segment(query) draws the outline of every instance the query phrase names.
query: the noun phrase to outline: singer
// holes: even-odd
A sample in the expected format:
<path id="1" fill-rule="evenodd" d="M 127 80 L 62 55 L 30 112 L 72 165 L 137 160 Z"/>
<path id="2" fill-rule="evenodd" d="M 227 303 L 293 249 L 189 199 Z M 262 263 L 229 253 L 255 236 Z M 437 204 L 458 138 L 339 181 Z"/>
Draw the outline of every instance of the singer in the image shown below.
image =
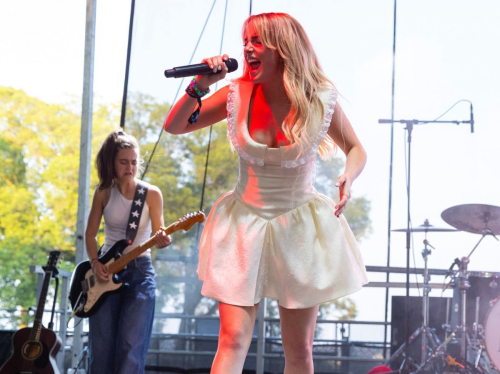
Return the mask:
<path id="1" fill-rule="evenodd" d="M 338 93 L 331 81 L 324 75 L 312 46 L 302 26 L 290 15 L 282 13 L 251 15 L 243 24 L 244 63 L 242 76 L 203 101 L 203 109 L 199 104 L 211 85 L 224 78 L 228 70 L 224 63 L 228 58 L 227 54 L 203 59 L 217 74 L 196 76 L 166 118 L 165 130 L 173 134 L 183 134 L 209 126 L 227 118 L 229 140 L 239 156 L 239 178 L 234 190 L 223 195 L 212 208 L 201 237 L 198 276 L 204 282 L 202 295 L 218 300 L 221 324 L 218 348 L 212 367 L 212 374 L 242 373 L 244 361 L 251 341 L 258 304 L 263 297 L 278 299 L 286 373 L 313 374 L 312 348 L 318 305 L 358 291 L 367 281 L 364 264 L 355 239 L 342 213 L 351 197 L 351 186 L 366 164 L 366 153 L 337 101 Z M 316 157 L 328 158 L 338 146 L 347 156 L 345 172 L 335 181 L 340 193 L 340 200 L 336 203 L 313 188 L 313 176 Z"/>

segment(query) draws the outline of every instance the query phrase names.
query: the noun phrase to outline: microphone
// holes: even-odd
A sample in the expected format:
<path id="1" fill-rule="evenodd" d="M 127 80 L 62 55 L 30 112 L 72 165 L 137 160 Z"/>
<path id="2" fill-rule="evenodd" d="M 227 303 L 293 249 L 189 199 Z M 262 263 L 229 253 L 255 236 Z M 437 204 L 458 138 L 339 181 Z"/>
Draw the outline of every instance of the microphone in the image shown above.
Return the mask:
<path id="1" fill-rule="evenodd" d="M 471 129 L 471 133 L 474 133 L 474 123 L 473 106 L 471 102 L 470 104 L 470 119 Z"/>
<path id="2" fill-rule="evenodd" d="M 457 257 L 453 262 L 448 271 L 446 274 L 446 278 L 447 277 L 453 273 L 453 268 L 456 266 L 460 267 L 461 263 L 461 262 Z"/>
<path id="3" fill-rule="evenodd" d="M 196 64 L 177 67 L 170 69 L 165 70 L 164 75 L 165 73 L 166 78 L 178 78 L 189 77 L 197 75 L 214 74 L 220 73 L 218 72 L 214 73 L 213 70 L 205 63 L 200 64 Z M 238 63 L 236 59 L 230 58 L 224 62 L 228 69 L 229 74 L 230 73 L 238 69 Z"/>

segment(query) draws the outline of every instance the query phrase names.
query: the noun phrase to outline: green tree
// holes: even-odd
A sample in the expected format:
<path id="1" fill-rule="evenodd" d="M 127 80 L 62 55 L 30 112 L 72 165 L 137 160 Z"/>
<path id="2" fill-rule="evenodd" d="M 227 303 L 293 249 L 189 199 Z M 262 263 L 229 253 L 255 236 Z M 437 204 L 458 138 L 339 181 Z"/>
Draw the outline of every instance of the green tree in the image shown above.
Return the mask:
<path id="1" fill-rule="evenodd" d="M 23 91 L 0 86 L 0 150 L 5 168 L 0 169 L 0 210 L 2 214 L 0 218 L 0 308 L 29 307 L 35 305 L 36 277 L 29 272 L 29 265 L 45 265 L 48 253 L 55 248 L 63 252 L 64 259 L 59 267 L 66 270 L 72 270 L 74 266 L 74 252 L 78 182 L 80 116 L 72 111 L 72 105 L 48 104 L 27 95 Z M 111 123 L 112 109 L 96 109 L 94 120 L 97 134 L 104 133 L 114 127 Z M 19 318 L 11 316 L 10 321 L 15 324 L 19 322 Z M 23 316 L 22 324 L 27 321 L 28 316 Z M 98 134 L 94 141 L 103 140 Z"/>

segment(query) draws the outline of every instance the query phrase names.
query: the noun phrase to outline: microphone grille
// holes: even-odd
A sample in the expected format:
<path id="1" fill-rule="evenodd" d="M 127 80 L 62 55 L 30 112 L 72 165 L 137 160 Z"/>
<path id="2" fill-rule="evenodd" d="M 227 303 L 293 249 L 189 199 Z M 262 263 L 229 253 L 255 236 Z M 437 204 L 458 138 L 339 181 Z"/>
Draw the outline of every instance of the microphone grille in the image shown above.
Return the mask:
<path id="1" fill-rule="evenodd" d="M 238 63 L 236 59 L 232 58 L 229 58 L 225 63 L 228 69 L 229 74 L 230 73 L 236 71 L 238 67 Z"/>

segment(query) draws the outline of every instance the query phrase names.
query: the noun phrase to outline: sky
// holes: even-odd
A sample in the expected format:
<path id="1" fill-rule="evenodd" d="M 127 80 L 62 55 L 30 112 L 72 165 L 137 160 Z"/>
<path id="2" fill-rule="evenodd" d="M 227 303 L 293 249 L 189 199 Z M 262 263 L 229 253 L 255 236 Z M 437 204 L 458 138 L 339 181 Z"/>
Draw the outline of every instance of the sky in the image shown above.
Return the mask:
<path id="1" fill-rule="evenodd" d="M 441 212 L 450 207 L 465 204 L 485 204 L 500 206 L 500 146 L 500 92 L 500 48 L 500 2 L 493 0 L 399 0 L 397 11 L 395 119 L 433 120 L 461 99 L 469 100 L 474 104 L 475 132 L 471 133 L 469 125 L 431 124 L 414 126 L 411 148 L 411 215 L 413 226 L 420 226 L 426 218 L 436 227 L 451 228 L 441 217 Z M 366 196 L 371 202 L 372 235 L 359 243 L 366 265 L 385 266 L 387 261 L 387 248 L 390 142 L 390 125 L 377 123 L 379 119 L 390 118 L 394 2 L 389 0 L 315 0 L 307 2 L 292 0 L 254 0 L 251 13 L 277 11 L 289 13 L 301 22 L 313 43 L 325 72 L 334 81 L 342 96 L 342 105 L 368 153 L 368 165 L 353 187 L 353 196 Z M 47 102 L 64 103 L 79 98 L 82 92 L 85 19 L 85 1 L 52 0 L 46 3 L 33 0 L 0 1 L 0 85 L 21 89 Z M 188 84 L 175 79 L 164 79 L 164 69 L 188 64 L 213 1 L 209 0 L 138 0 L 136 4 L 129 90 L 149 94 L 161 101 L 172 102 L 179 87 Z M 130 0 L 97 0 L 97 15 L 94 90 L 96 102 L 120 102 L 122 96 L 130 10 Z M 226 2 L 217 0 L 192 63 L 199 63 L 203 57 L 219 54 L 223 40 L 222 51 L 242 62 L 241 24 L 248 15 L 250 6 L 246 1 L 228 0 L 223 39 L 222 30 Z M 406 135 L 402 125 L 394 125 L 392 229 L 406 228 L 407 202 L 405 182 Z M 429 258 L 429 268 L 447 269 L 456 257 L 467 256 L 482 236 L 477 234 L 454 232 L 450 233 L 430 233 L 427 238 L 435 248 Z M 384 289 L 366 288 L 352 296 L 358 307 L 360 319 L 381 321 L 384 317 Z M 471 258 L 469 268 L 474 271 L 500 272 L 500 243 L 491 237 L 486 237 Z M 405 233 L 393 232 L 391 238 L 391 266 L 406 266 Z M 412 266 L 423 267 L 422 251 L 424 234 L 414 233 L 413 240 Z M 440 120 L 469 120 L 469 103 L 460 103 Z M 382 281 L 386 275 L 369 273 L 371 281 Z M 404 295 L 404 289 L 392 289 L 391 295 Z M 391 275 L 391 281 L 404 281 L 404 276 Z M 440 297 L 442 292 L 435 289 L 430 296 Z M 432 278 L 430 282 L 441 283 L 443 278 Z M 239 71 L 227 76 L 237 78 Z"/>

